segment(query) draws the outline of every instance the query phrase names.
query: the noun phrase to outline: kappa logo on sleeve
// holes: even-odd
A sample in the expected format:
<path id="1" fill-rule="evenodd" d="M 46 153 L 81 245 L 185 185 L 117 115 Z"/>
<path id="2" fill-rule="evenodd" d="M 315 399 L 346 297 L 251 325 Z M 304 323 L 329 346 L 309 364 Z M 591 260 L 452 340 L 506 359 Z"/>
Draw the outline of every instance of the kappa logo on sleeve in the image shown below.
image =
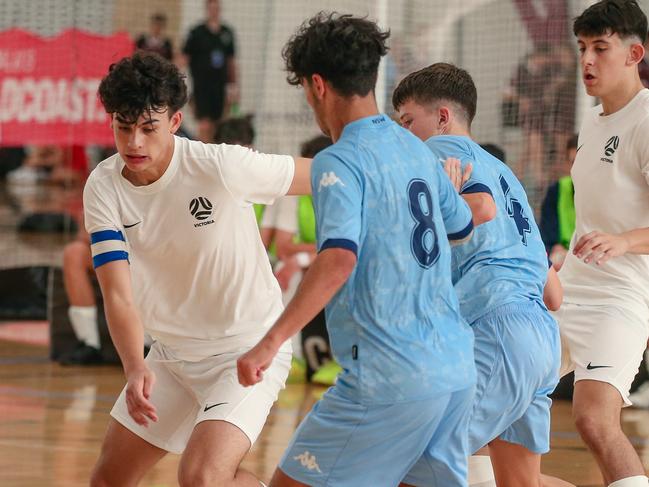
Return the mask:
<path id="1" fill-rule="evenodd" d="M 335 184 L 339 184 L 344 187 L 345 186 L 341 179 L 336 175 L 334 171 L 326 172 L 323 173 L 319 182 L 318 193 L 324 188 L 335 185 Z"/>

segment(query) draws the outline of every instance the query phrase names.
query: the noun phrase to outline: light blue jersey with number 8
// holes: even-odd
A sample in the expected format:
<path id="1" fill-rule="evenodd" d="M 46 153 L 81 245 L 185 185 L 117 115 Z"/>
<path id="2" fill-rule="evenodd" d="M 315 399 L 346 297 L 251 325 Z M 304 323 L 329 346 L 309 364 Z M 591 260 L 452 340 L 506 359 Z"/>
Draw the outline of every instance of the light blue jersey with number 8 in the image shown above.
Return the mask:
<path id="1" fill-rule="evenodd" d="M 355 253 L 358 259 L 354 272 L 326 308 L 327 325 L 334 355 L 344 369 L 336 386 L 341 393 L 362 404 L 385 404 L 422 399 L 467 388 L 475 381 L 472 332 L 461 316 L 451 277 L 451 258 L 449 240 L 461 240 L 468 236 L 472 229 L 470 209 L 454 189 L 436 159 L 424 143 L 382 114 L 355 121 L 347 125 L 337 143 L 317 155 L 312 165 L 312 185 L 319 253 L 331 248 L 343 248 Z"/>

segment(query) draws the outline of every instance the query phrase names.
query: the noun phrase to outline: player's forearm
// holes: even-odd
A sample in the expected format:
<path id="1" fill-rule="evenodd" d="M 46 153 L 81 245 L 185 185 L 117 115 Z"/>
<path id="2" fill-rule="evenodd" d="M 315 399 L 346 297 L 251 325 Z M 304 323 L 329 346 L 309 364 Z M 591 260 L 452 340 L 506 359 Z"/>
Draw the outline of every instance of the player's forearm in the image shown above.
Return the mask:
<path id="1" fill-rule="evenodd" d="M 133 303 L 118 297 L 112 297 L 105 300 L 104 304 L 110 333 L 112 340 L 119 355 L 126 375 L 131 371 L 141 367 L 144 359 L 143 354 L 144 341 L 143 338 L 143 329 L 136 309 Z"/>
<path id="2" fill-rule="evenodd" d="M 628 241 L 629 245 L 628 253 L 636 254 L 649 254 L 649 228 L 639 228 L 620 234 Z"/>
<path id="3" fill-rule="evenodd" d="M 267 334 L 265 339 L 272 343 L 278 349 L 288 339 L 297 333 L 319 313 L 345 283 L 353 271 L 356 261 L 356 257 L 352 252 L 341 249 L 328 249 L 318 255 L 307 272 L 295 295 L 275 324 Z"/>

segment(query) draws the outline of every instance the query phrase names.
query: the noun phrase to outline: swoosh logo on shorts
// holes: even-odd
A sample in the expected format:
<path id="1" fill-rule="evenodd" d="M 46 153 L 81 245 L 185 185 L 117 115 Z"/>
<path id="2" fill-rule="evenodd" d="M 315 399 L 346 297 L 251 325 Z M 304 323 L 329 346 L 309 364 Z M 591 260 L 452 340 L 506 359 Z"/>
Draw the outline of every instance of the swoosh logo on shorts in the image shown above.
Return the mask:
<path id="1" fill-rule="evenodd" d="M 592 370 L 600 368 L 612 368 L 612 366 L 592 365 L 591 366 L 591 362 L 589 362 L 589 363 L 586 368 L 588 369 L 586 370 Z"/>
<path id="2" fill-rule="evenodd" d="M 208 406 L 209 405 L 205 405 L 204 412 L 206 412 L 215 407 L 221 405 L 227 404 L 227 402 L 221 402 L 223 403 L 218 403 Z"/>
<path id="3" fill-rule="evenodd" d="M 139 224 L 140 223 L 142 222 L 140 221 L 137 222 L 133 224 L 129 224 L 131 225 L 124 224 L 124 227 L 125 229 L 133 227 Z"/>

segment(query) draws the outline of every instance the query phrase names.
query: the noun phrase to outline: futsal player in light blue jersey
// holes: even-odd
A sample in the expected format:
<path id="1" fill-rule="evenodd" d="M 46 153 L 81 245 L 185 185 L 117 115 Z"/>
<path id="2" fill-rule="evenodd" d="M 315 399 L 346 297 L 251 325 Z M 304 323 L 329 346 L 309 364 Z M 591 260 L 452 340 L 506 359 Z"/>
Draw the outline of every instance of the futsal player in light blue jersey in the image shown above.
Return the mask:
<path id="1" fill-rule="evenodd" d="M 524 189 L 510 169 L 471 140 L 470 127 L 476 111 L 477 92 L 470 74 L 454 65 L 438 63 L 406 76 L 393 93 L 393 103 L 403 125 L 424 141 L 437 160 L 438 168 L 449 157 L 459 158 L 463 168 L 447 166 L 448 174 L 472 209 L 475 223 L 485 223 L 476 228 L 474 237 L 465 245 L 453 249 L 453 279 L 463 315 L 472 326 L 475 336 L 475 354 L 478 376 L 475 403 L 469 428 L 469 441 L 472 454 L 488 444 L 498 486 L 540 485 L 540 455 L 549 451 L 550 413 L 551 401 L 548 396 L 557 385 L 560 360 L 560 344 L 558 327 L 544 303 L 544 288 L 547 282 L 546 301 L 552 309 L 561 304 L 561 288 L 554 270 L 549 266 L 545 249 Z M 430 478 L 419 464 L 404 481 L 408 484 L 419 486 L 430 485 Z M 492 475 L 488 465 L 486 475 Z"/>
<path id="2" fill-rule="evenodd" d="M 246 386 L 258 382 L 281 345 L 326 305 L 327 325 L 334 355 L 343 368 L 335 386 L 324 395 L 298 428 L 272 480 L 271 486 L 396 486 L 418 460 L 423 458 L 427 472 L 439 487 L 466 486 L 468 415 L 472 407 L 475 372 L 472 331 L 462 318 L 451 278 L 451 254 L 449 242 L 461 242 L 472 235 L 472 213 L 428 148 L 412 134 L 378 111 L 374 94 L 379 59 L 385 54 L 388 33 L 380 31 L 375 23 L 347 15 L 319 14 L 304 24 L 283 50 L 291 85 L 301 85 L 320 127 L 336 143 L 317 155 L 312 165 L 312 190 L 317 226 L 318 253 L 293 300 L 259 344 L 239 359 L 239 380 Z"/>

